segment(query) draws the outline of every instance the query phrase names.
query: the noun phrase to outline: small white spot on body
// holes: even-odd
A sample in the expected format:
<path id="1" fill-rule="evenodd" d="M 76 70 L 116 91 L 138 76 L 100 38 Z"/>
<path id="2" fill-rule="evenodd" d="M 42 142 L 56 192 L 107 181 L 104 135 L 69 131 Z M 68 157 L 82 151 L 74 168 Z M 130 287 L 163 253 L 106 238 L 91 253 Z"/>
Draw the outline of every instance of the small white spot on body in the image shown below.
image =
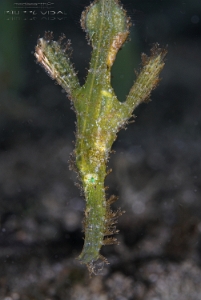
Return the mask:
<path id="1" fill-rule="evenodd" d="M 88 174 L 87 173 L 84 177 L 84 179 L 85 183 L 92 184 L 96 183 L 96 182 L 98 178 L 98 176 L 96 174 L 92 173 Z"/>

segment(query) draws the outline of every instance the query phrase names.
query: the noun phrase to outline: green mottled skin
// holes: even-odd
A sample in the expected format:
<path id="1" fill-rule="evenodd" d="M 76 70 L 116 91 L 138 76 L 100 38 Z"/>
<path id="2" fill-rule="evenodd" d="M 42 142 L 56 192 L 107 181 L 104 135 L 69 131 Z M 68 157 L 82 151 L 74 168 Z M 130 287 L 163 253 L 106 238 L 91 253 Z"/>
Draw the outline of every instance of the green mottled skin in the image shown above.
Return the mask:
<path id="1" fill-rule="evenodd" d="M 117 133 L 126 123 L 131 116 L 135 107 L 141 102 L 148 98 L 152 89 L 157 85 L 159 74 L 164 65 L 163 59 L 166 52 L 156 48 L 152 49 L 152 54 L 150 58 L 143 56 L 143 67 L 125 102 L 119 102 L 111 85 L 111 68 L 118 51 L 125 41 L 128 35 L 129 23 L 124 11 L 115 0 L 97 0 L 92 4 L 83 12 L 81 22 L 83 28 L 87 33 L 88 38 L 93 48 L 91 61 L 85 83 L 81 88 L 76 75 L 67 55 L 63 52 L 60 45 L 56 42 L 40 39 L 36 49 L 36 56 L 38 60 L 45 68 L 52 78 L 56 79 L 67 92 L 73 103 L 76 113 L 77 119 L 75 155 L 76 164 L 79 174 L 86 200 L 85 220 L 84 224 L 85 234 L 85 239 L 83 249 L 79 257 L 80 262 L 87 264 L 91 272 L 93 272 L 91 265 L 101 257 L 99 253 L 102 245 L 107 244 L 105 236 L 111 235 L 108 226 L 110 219 L 116 215 L 112 214 L 108 207 L 105 194 L 104 182 L 106 174 L 106 165 L 108 160 L 108 156 Z M 115 233 L 114 226 L 111 234 Z M 112 244 L 114 240 L 110 240 Z"/>
<path id="2" fill-rule="evenodd" d="M 91 62 L 86 82 L 77 96 L 74 104 L 77 111 L 82 112 L 77 114 L 77 125 L 76 148 L 75 152 L 76 156 L 76 163 L 79 170 L 86 198 L 85 239 L 83 250 L 79 257 L 82 262 L 87 264 L 98 259 L 101 246 L 102 246 L 105 232 L 106 210 L 106 202 L 104 185 L 104 181 L 106 174 L 106 164 L 109 152 L 113 143 L 116 138 L 116 133 L 121 123 L 120 104 L 115 95 L 110 83 L 110 72 L 111 66 L 108 66 L 108 54 L 110 50 L 112 42 L 119 32 L 128 32 L 128 27 L 124 12 L 114 1 L 98 1 L 95 5 L 91 6 L 86 16 L 83 16 L 83 25 L 86 29 L 93 47 Z M 94 183 L 88 183 L 85 177 L 89 174 L 96 174 L 97 177 Z"/>

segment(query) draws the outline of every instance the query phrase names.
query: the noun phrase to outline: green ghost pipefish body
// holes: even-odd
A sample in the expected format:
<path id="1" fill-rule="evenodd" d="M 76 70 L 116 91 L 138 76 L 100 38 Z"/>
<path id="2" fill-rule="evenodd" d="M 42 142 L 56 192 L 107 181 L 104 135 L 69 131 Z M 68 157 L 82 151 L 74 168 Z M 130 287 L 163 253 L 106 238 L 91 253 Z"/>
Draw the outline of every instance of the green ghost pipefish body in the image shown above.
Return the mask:
<path id="1" fill-rule="evenodd" d="M 125 12 L 117 0 L 96 0 L 82 13 L 81 22 L 82 27 L 86 32 L 89 40 L 93 48 L 88 74 L 84 85 L 80 86 L 78 79 L 66 50 L 61 44 L 61 38 L 59 42 L 52 41 L 52 33 L 46 33 L 45 37 L 38 40 L 35 53 L 38 62 L 44 67 L 48 74 L 60 84 L 66 91 L 73 104 L 77 116 L 76 139 L 76 145 L 74 150 L 76 169 L 78 171 L 86 201 L 85 217 L 84 224 L 85 237 L 83 249 L 79 257 L 80 262 L 86 264 L 91 273 L 97 273 L 97 267 L 101 265 L 100 261 L 108 262 L 100 253 L 100 249 L 104 245 L 117 243 L 117 239 L 112 236 L 117 233 L 116 226 L 118 216 L 122 214 L 121 209 L 115 212 L 111 211 L 110 206 L 116 199 L 115 195 L 106 200 L 104 182 L 107 174 L 106 167 L 112 145 L 116 138 L 118 131 L 127 124 L 127 122 L 132 116 L 133 111 L 138 104 L 149 98 L 150 93 L 156 86 L 159 80 L 159 75 L 164 65 L 164 57 L 167 51 L 154 46 L 150 58 L 143 54 L 142 58 L 143 66 L 124 103 L 120 102 L 117 98 L 111 85 L 111 69 L 118 51 L 122 46 L 128 37 L 130 24 Z"/>

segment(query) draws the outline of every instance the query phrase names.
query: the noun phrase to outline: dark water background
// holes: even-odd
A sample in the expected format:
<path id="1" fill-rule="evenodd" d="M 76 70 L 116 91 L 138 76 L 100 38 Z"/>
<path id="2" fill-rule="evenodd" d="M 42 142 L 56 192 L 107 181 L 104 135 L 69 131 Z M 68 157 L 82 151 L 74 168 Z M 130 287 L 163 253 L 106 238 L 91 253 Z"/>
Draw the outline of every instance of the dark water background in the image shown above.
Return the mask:
<path id="1" fill-rule="evenodd" d="M 72 58 L 80 80 L 83 84 L 87 71 L 91 49 L 79 24 L 80 14 L 89 1 L 74 0 L 52 1 L 54 7 L 34 9 L 29 6 L 22 10 L 17 8 L 15 2 L 10 0 L 1 0 L 0 5 L 0 300 L 62 300 L 66 299 L 135 300 L 201 300 L 201 134 L 201 0 L 149 1 L 122 1 L 132 19 L 131 40 L 120 52 L 114 65 L 112 83 L 119 98 L 123 101 L 135 77 L 134 69 L 140 70 L 140 55 L 143 51 L 148 54 L 153 43 L 157 42 L 162 46 L 168 45 L 168 53 L 160 84 L 151 97 L 152 101 L 137 108 L 135 123 L 129 125 L 127 130 L 119 133 L 109 165 L 113 170 L 106 180 L 110 188 L 109 192 L 120 196 L 116 207 L 121 207 L 127 212 L 118 220 L 120 246 L 106 246 L 102 252 L 108 259 L 111 264 L 104 268 L 102 275 L 89 279 L 87 270 L 75 260 L 81 250 L 83 241 L 82 224 L 84 201 L 74 183 L 77 175 L 68 170 L 68 160 L 73 148 L 75 125 L 75 114 L 70 108 L 70 103 L 60 87 L 51 80 L 40 66 L 35 63 L 34 50 L 38 37 L 48 30 L 53 31 L 56 40 L 62 32 L 72 41 L 73 52 Z M 25 1 L 30 4 L 37 1 Z"/>

